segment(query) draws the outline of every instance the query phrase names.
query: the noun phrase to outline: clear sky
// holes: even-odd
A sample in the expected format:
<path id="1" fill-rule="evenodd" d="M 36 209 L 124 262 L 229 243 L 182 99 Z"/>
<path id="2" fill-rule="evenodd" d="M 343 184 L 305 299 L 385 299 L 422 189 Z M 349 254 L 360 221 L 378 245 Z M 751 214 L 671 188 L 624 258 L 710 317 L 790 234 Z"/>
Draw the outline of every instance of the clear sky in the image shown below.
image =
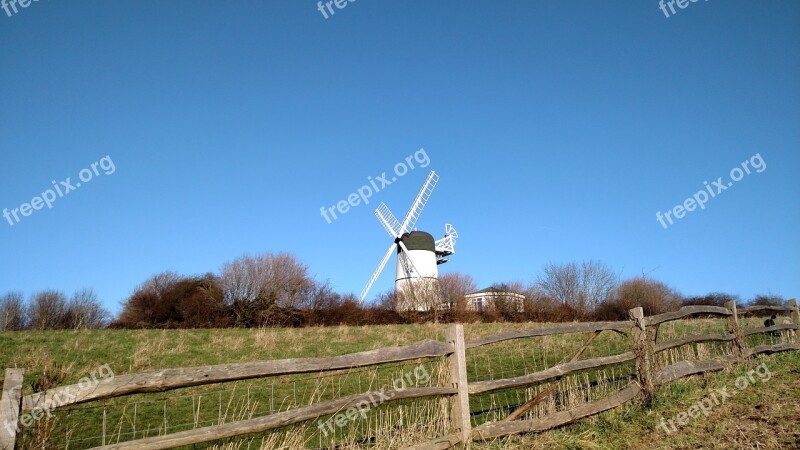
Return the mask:
<path id="1" fill-rule="evenodd" d="M 0 208 L 15 209 L 69 177 L 74 186 L 81 173 L 92 180 L 26 216 L 0 220 L 0 292 L 93 287 L 111 311 L 143 280 L 166 269 L 189 275 L 213 271 L 243 253 L 288 251 L 296 254 L 319 280 L 329 279 L 338 291 L 359 293 L 391 241 L 371 212 L 383 200 L 401 217 L 431 168 L 442 178 L 417 226 L 441 238 L 445 223 L 454 223 L 461 236 L 451 261 L 440 269 L 471 274 L 483 288 L 495 282 L 535 279 L 545 263 L 601 259 L 624 278 L 647 273 L 690 295 L 722 290 L 748 298 L 759 292 L 797 297 L 800 288 L 800 1 L 701 0 L 666 17 L 655 0 L 597 1 L 398 1 L 356 0 L 326 19 L 312 0 L 235 1 L 38 0 L 10 17 L 0 9 Z M 320 206 L 330 207 L 423 147 L 431 162 L 427 168 L 417 168 L 329 224 L 320 214 Z M 749 175 L 665 229 L 656 218 L 715 181 L 758 153 L 768 168 Z M 393 261 L 372 294 L 393 286 Z M 108 154 L 114 173 L 96 164 Z"/>

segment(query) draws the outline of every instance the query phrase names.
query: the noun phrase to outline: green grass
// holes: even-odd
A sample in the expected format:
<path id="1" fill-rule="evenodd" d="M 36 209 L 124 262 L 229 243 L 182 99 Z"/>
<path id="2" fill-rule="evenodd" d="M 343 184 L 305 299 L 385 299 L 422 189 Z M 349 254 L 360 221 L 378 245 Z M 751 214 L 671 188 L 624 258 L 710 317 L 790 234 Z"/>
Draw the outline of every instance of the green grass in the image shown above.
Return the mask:
<path id="1" fill-rule="evenodd" d="M 107 363 L 117 375 L 158 369 L 288 358 L 332 356 L 432 339 L 442 340 L 447 325 L 428 324 L 387 326 L 244 330 L 133 330 L 10 332 L 0 333 L 0 366 L 26 368 L 24 394 L 33 393 L 34 386 L 71 384 Z M 385 387 L 423 362 L 435 385 L 447 385 L 443 359 L 390 365 L 325 374 L 308 374 L 231 383 L 152 394 L 137 395 L 65 408 L 57 412 L 55 420 L 43 420 L 23 435 L 27 448 L 63 448 L 78 449 L 100 445 L 104 410 L 107 439 L 127 439 L 163 434 L 165 422 L 171 432 L 266 415 L 319 401 Z M 658 436 L 654 418 L 675 416 L 694 397 L 702 398 L 706 383 L 723 382 L 736 371 L 694 378 L 664 388 L 652 410 L 633 404 L 583 421 L 579 424 L 542 434 L 510 438 L 477 446 L 481 448 L 657 448 L 745 448 L 749 446 L 714 447 L 702 433 L 710 431 L 694 423 L 674 436 Z M 373 408 L 366 420 L 353 421 L 332 437 L 321 437 L 315 423 L 241 440 L 226 448 L 258 448 L 263 441 L 264 448 L 306 446 L 313 447 L 347 444 L 365 437 L 379 436 L 379 448 L 395 448 L 442 434 L 448 427 L 446 405 L 438 399 L 400 402 Z M 590 334 L 520 339 L 467 350 L 469 381 L 509 378 L 546 369 L 571 358 Z M 581 373 L 559 380 L 558 394 L 529 413 L 528 417 L 538 417 L 607 396 L 625 384 L 633 373 L 632 363 Z M 471 396 L 473 426 L 501 418 L 545 386 L 541 385 Z M 774 393 L 775 401 L 798 403 L 800 388 L 790 383 L 792 370 L 796 381 L 800 358 L 797 354 L 774 356 L 776 380 L 752 390 Z M 699 320 L 666 324 L 659 332 L 659 341 L 692 334 L 725 332 L 725 320 Z M 685 359 L 703 359 L 730 352 L 726 344 L 689 345 L 660 356 L 662 365 Z M 631 349 L 627 337 L 604 331 L 581 359 L 622 353 Z M 513 329 L 540 327 L 544 324 L 469 324 L 465 326 L 467 340 Z M 757 404 L 766 394 L 752 398 L 749 391 L 724 408 Z M 767 445 L 793 440 L 791 432 L 779 428 L 775 439 L 760 438 Z M 770 343 L 782 338 L 763 336 L 758 343 Z M 725 418 L 724 409 L 714 410 L 714 417 Z M 795 407 L 794 421 L 800 420 Z"/>
<path id="2" fill-rule="evenodd" d="M 479 449 L 683 449 L 689 450 L 700 449 L 800 449 L 800 352 L 788 352 L 778 355 L 758 357 L 748 364 L 725 371 L 687 378 L 660 389 L 656 401 L 649 408 L 639 403 L 630 404 L 558 429 L 535 435 L 511 437 L 479 445 Z M 668 435 L 660 426 L 661 418 L 669 419 L 688 409 L 717 389 L 734 388 L 736 380 L 761 363 L 765 363 L 773 375 L 769 381 L 761 383 L 756 375 L 756 383 L 713 409 L 707 418 L 702 415 Z"/>

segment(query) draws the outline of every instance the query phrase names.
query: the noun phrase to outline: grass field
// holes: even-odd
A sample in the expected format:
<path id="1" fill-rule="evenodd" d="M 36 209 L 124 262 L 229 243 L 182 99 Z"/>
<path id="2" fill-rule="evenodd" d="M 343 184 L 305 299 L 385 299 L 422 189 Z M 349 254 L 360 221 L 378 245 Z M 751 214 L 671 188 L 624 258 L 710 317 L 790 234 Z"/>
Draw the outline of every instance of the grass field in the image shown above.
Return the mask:
<path id="1" fill-rule="evenodd" d="M 300 357 L 333 356 L 382 347 L 409 344 L 426 339 L 442 340 L 447 325 L 425 325 L 288 329 L 51 331 L 0 333 L 0 367 L 25 367 L 25 395 L 46 387 L 74 383 L 106 363 L 116 375 L 158 369 Z M 133 396 L 66 408 L 57 412 L 54 419 L 43 419 L 22 434 L 26 448 L 87 448 L 109 442 L 162 434 L 269 414 L 320 401 L 388 386 L 422 366 L 431 380 L 410 380 L 444 386 L 444 360 L 430 360 L 325 374 L 309 374 L 177 390 L 173 392 Z M 683 380 L 661 390 L 656 404 L 650 410 L 635 403 L 582 421 L 577 424 L 541 434 L 510 438 L 474 447 L 487 448 L 800 448 L 800 352 L 757 359 L 750 365 L 766 362 L 774 376 L 769 382 L 757 384 L 714 409 L 712 416 L 698 418 L 677 433 L 668 434 L 659 427 L 660 417 L 671 418 L 707 395 L 710 389 L 732 385 L 745 368 Z M 352 421 L 332 435 L 321 435 L 315 423 L 228 443 L 224 448 L 249 448 L 353 446 L 354 442 L 370 443 L 369 436 L 378 440 L 373 448 L 398 447 L 446 433 L 447 407 L 440 399 L 381 405 L 370 411 L 368 419 Z M 516 340 L 467 351 L 469 381 L 506 378 L 542 370 L 570 358 L 589 335 L 580 334 Z M 562 378 L 556 395 L 527 416 L 540 416 L 606 396 L 630 381 L 633 371 L 631 363 Z M 473 425 L 500 418 L 540 390 L 533 386 L 471 397 Z M 660 341 L 694 333 L 725 332 L 725 320 L 698 320 L 666 324 L 660 332 Z M 702 359 L 728 352 L 727 344 L 689 345 L 660 355 L 662 365 L 685 359 Z M 606 331 L 592 345 L 583 358 L 616 354 L 630 350 L 628 338 Z M 465 326 L 467 340 L 512 329 L 538 327 L 543 324 L 470 324 Z M 762 336 L 761 341 L 776 342 L 784 337 Z"/>

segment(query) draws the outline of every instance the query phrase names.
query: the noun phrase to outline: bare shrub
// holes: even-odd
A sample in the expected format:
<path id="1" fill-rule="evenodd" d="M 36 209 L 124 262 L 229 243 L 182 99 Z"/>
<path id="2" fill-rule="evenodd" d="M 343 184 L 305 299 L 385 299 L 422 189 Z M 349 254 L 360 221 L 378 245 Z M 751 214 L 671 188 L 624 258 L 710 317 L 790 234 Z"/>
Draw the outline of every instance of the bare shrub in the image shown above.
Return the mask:
<path id="1" fill-rule="evenodd" d="M 406 281 L 402 288 L 395 293 L 395 303 L 392 309 L 402 315 L 407 315 L 412 316 L 418 313 L 432 313 L 436 321 L 442 302 L 443 304 L 441 287 L 438 280 L 428 279 L 417 279 L 419 280 Z"/>
<path id="2" fill-rule="evenodd" d="M 756 306 L 782 306 L 786 304 L 786 299 L 782 296 L 767 294 L 761 294 L 756 296 L 748 302 L 749 305 Z"/>
<path id="3" fill-rule="evenodd" d="M 465 309 L 465 296 L 468 294 L 477 290 L 477 284 L 471 276 L 457 272 L 450 272 L 439 277 L 439 281 L 441 290 L 442 303 L 447 305 L 452 309 Z"/>
<path id="4" fill-rule="evenodd" d="M 341 295 L 335 292 L 328 281 L 316 285 L 310 296 L 307 307 L 308 311 L 306 323 L 309 325 L 325 325 L 335 323 L 336 319 L 333 317 L 334 313 L 341 305 L 343 300 Z"/>
<path id="5" fill-rule="evenodd" d="M 469 275 L 458 272 L 450 272 L 439 277 L 442 303 L 450 312 L 450 319 L 457 322 L 473 322 L 479 319 L 479 316 L 473 312 L 468 311 L 466 303 L 466 295 L 473 292 L 477 291 L 478 287 L 474 279 Z"/>
<path id="6" fill-rule="evenodd" d="M 738 302 L 738 296 L 731 295 L 731 294 L 715 292 L 716 293 L 711 293 L 704 296 L 694 296 L 685 298 L 681 303 L 685 306 L 700 306 L 705 305 L 723 307 L 727 302 L 731 301 Z"/>
<path id="7" fill-rule="evenodd" d="M 108 323 L 110 317 L 110 313 L 102 307 L 95 292 L 91 289 L 85 288 L 74 293 L 67 306 L 64 323 L 65 328 L 72 329 L 97 329 L 104 328 Z"/>
<path id="8" fill-rule="evenodd" d="M 617 278 L 613 271 L 603 262 L 590 260 L 579 264 L 571 263 L 560 265 L 552 263 L 545 266 L 542 275 L 538 278 L 537 286 L 544 296 L 551 298 L 577 312 L 578 316 L 587 316 L 599 305 L 604 302 L 617 286 Z"/>
<path id="9" fill-rule="evenodd" d="M 596 310 L 595 317 L 601 320 L 626 320 L 629 314 L 629 310 L 638 307 L 642 307 L 646 316 L 678 310 L 682 302 L 680 294 L 662 282 L 643 277 L 638 277 L 623 282 L 613 294 Z"/>
<path id="10" fill-rule="evenodd" d="M 28 324 L 27 312 L 25 307 L 23 295 L 18 292 L 10 292 L 0 297 L 0 331 L 4 331 L 21 330 L 26 328 Z"/>
<path id="11" fill-rule="evenodd" d="M 308 273 L 308 268 L 294 256 L 286 253 L 265 253 L 254 257 L 245 255 L 223 265 L 220 276 L 223 298 L 233 315 L 234 324 L 238 326 L 261 326 L 264 312 L 276 308 L 293 309 L 309 305 L 314 296 L 316 285 Z"/>
<path id="12" fill-rule="evenodd" d="M 47 290 L 36 293 L 32 297 L 28 306 L 28 314 L 31 328 L 38 330 L 53 329 L 63 329 L 66 325 L 67 301 L 66 297 L 62 292 L 54 290 Z"/>
<path id="13" fill-rule="evenodd" d="M 786 299 L 780 296 L 767 294 L 759 294 L 749 301 L 748 304 L 750 306 L 782 306 L 786 304 Z M 756 311 L 753 315 L 757 317 L 768 317 L 776 313 L 769 311 Z"/>
<path id="14" fill-rule="evenodd" d="M 526 287 L 524 291 L 525 298 L 525 320 L 537 322 L 564 322 L 573 321 L 578 319 L 578 313 L 571 307 L 548 295 L 543 292 L 537 282 Z"/>

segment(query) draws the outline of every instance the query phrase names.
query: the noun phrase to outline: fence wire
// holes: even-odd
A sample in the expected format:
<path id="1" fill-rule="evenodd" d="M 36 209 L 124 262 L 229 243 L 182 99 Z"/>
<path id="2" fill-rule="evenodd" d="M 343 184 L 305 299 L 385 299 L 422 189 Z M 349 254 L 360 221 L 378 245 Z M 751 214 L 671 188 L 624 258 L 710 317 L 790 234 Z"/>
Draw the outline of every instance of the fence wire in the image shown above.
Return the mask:
<path id="1" fill-rule="evenodd" d="M 404 386 L 450 386 L 447 358 L 429 359 L 337 371 L 281 376 L 181 389 L 162 394 L 141 394 L 59 409 L 52 416 L 46 415 L 19 436 L 22 448 L 79 450 L 262 417 L 355 394 L 392 388 L 398 379 L 405 379 Z M 190 447 L 226 450 L 296 448 L 335 449 L 352 449 L 365 447 L 400 448 L 451 433 L 450 400 L 446 398 L 426 398 L 375 404 L 354 420 L 341 420 L 342 415 L 334 414 L 267 432 Z M 577 360 L 617 355 L 633 350 L 630 334 L 603 331 L 583 349 L 594 333 L 581 333 L 514 339 L 467 350 L 467 376 L 470 383 L 513 378 L 540 372 L 570 361 L 582 350 Z M 629 362 L 591 369 L 535 384 L 469 396 L 472 427 L 504 419 L 530 400 L 541 395 L 541 401 L 523 414 L 522 419 L 538 419 L 605 398 L 617 392 L 636 379 L 635 362 Z M 656 344 L 702 334 L 728 335 L 727 318 L 699 318 L 662 323 L 653 331 Z M 733 342 L 706 342 L 687 344 L 657 353 L 654 362 L 657 370 L 682 361 L 705 360 L 732 354 Z M 798 342 L 797 332 L 779 331 L 745 337 L 745 346 Z M 496 333 L 498 327 L 479 324 L 469 329 L 468 340 Z M 749 316 L 740 317 L 740 329 L 763 328 L 765 317 Z M 409 379 L 408 375 L 422 366 L 429 380 Z M 518 324 L 504 329 L 544 327 L 544 324 Z M 782 324 L 787 319 L 779 314 L 776 324 Z"/>

